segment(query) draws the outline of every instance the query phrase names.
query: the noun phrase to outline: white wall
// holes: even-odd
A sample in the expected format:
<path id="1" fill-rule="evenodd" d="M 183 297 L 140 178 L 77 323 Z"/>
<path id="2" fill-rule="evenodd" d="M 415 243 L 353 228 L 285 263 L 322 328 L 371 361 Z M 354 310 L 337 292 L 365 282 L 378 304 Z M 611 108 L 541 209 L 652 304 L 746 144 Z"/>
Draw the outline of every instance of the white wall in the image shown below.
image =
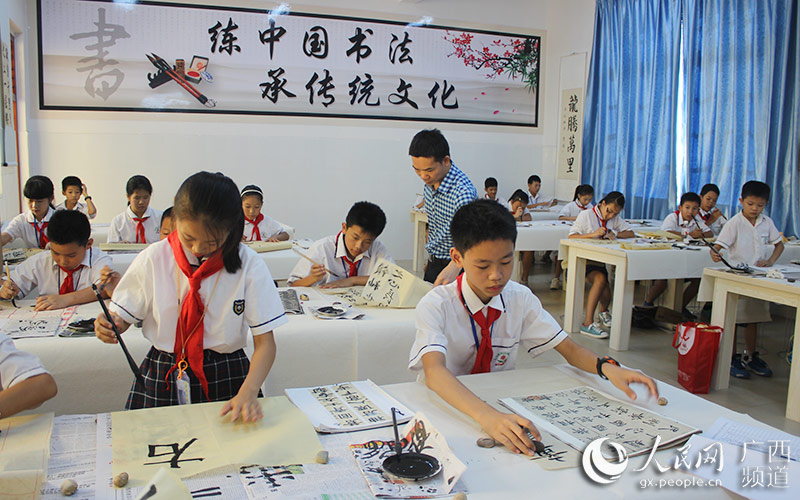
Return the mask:
<path id="1" fill-rule="evenodd" d="M 298 236 L 317 238 L 336 231 L 351 203 L 364 199 L 378 203 L 387 212 L 388 224 L 382 240 L 397 259 L 411 258 L 411 228 L 407 211 L 422 184 L 411 169 L 407 151 L 409 140 L 418 130 L 432 126 L 425 123 L 317 118 L 228 116 L 101 112 L 39 111 L 38 102 L 34 0 L 28 0 L 26 37 L 28 78 L 27 135 L 27 161 L 23 164 L 22 179 L 31 174 L 49 175 L 57 185 L 65 175 L 78 175 L 86 182 L 99 211 L 97 221 L 107 221 L 125 208 L 124 184 L 129 176 L 138 173 L 148 176 L 155 186 L 153 204 L 157 209 L 170 205 L 176 188 L 186 176 L 201 169 L 224 172 L 241 185 L 252 183 L 261 185 L 268 194 L 264 210 L 277 219 L 296 227 Z M 417 3 L 392 0 L 374 0 L 368 3 L 348 0 L 308 0 L 302 9 L 360 15 L 365 7 L 385 18 L 413 19 L 431 15 L 435 23 L 500 29 L 545 30 L 540 107 L 540 130 L 519 127 L 440 124 L 450 144 L 453 160 L 470 176 L 481 193 L 485 176 L 498 177 L 501 193 L 508 196 L 515 187 L 523 187 L 530 173 L 542 174 L 546 193 L 554 190 L 555 147 L 557 139 L 558 73 L 560 57 L 573 51 L 590 51 L 595 0 L 511 0 L 489 3 L 478 0 L 424 0 Z M 219 0 L 203 2 L 270 8 L 274 3 L 243 0 Z"/>

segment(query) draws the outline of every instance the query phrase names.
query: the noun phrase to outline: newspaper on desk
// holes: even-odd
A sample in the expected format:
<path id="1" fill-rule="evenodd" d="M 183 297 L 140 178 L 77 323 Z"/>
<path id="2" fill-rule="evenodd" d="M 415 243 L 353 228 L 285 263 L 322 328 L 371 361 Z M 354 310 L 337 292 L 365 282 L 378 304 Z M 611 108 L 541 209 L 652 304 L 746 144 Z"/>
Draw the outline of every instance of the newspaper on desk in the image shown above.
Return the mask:
<path id="1" fill-rule="evenodd" d="M 325 433 L 350 432 L 387 426 L 392 424 L 391 407 L 396 408 L 398 423 L 405 423 L 413 417 L 411 411 L 380 388 L 370 380 L 364 381 L 348 382 L 316 387 L 286 389 L 285 393 L 294 404 L 304 412 L 318 432 Z"/>
<path id="2" fill-rule="evenodd" d="M 9 307 L 3 307 L 0 311 L 0 330 L 13 339 L 41 337 L 52 337 L 67 326 L 77 310 L 76 306 L 56 310 L 36 311 L 27 303 L 19 308 Z"/>
<path id="3" fill-rule="evenodd" d="M 403 481 L 387 477 L 382 468 L 383 460 L 395 454 L 393 440 L 374 440 L 359 444 L 349 445 L 373 495 L 380 498 L 432 498 L 449 495 L 467 467 L 452 453 L 443 435 L 420 412 L 400 430 L 401 442 L 404 452 L 423 453 L 437 458 L 443 469 L 432 478 L 418 481 Z M 386 429 L 387 439 L 392 437 L 391 430 Z"/>
<path id="4" fill-rule="evenodd" d="M 426 282 L 399 266 L 384 259 L 380 259 L 377 263 L 367 282 L 364 287 L 353 287 L 338 289 L 324 289 L 325 293 L 335 294 L 355 306 L 368 306 L 392 308 L 414 308 L 422 297 L 432 289 L 432 285 Z"/>
<path id="5" fill-rule="evenodd" d="M 291 314 L 300 315 L 305 313 L 302 307 L 296 290 L 292 289 L 279 289 L 278 293 L 282 303 L 284 310 L 287 314 Z"/>
<path id="6" fill-rule="evenodd" d="M 581 452 L 591 442 L 599 438 L 607 437 L 623 446 L 629 458 L 650 452 L 657 436 L 661 436 L 659 450 L 682 443 L 701 430 L 608 396 L 588 386 L 574 388 L 545 394 L 506 398 L 498 402 L 515 413 L 529 419 L 539 428 L 548 432 Z"/>

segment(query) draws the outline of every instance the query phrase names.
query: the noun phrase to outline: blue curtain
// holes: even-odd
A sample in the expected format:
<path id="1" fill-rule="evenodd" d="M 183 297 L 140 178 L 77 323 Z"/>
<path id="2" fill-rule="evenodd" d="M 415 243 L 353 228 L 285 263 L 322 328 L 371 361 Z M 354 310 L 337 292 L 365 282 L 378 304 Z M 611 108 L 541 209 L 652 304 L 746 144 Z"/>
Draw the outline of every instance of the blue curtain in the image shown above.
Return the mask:
<path id="1" fill-rule="evenodd" d="M 663 218 L 672 208 L 670 193 L 675 191 L 675 137 L 680 55 L 681 2 L 674 0 L 597 0 L 594 38 L 587 91 L 584 125 L 582 180 L 594 186 L 597 200 L 611 190 L 619 190 L 626 195 L 625 217 Z"/>
<path id="2" fill-rule="evenodd" d="M 800 235 L 798 152 L 800 145 L 800 50 L 798 46 L 799 16 L 797 0 L 683 0 L 686 55 L 685 61 L 687 106 L 686 113 L 688 187 L 696 192 L 707 182 L 717 183 L 721 191 L 719 203 L 728 216 L 737 212 L 741 185 L 749 179 L 763 180 L 772 187 L 772 198 L 767 210 L 779 229 L 789 235 Z"/>

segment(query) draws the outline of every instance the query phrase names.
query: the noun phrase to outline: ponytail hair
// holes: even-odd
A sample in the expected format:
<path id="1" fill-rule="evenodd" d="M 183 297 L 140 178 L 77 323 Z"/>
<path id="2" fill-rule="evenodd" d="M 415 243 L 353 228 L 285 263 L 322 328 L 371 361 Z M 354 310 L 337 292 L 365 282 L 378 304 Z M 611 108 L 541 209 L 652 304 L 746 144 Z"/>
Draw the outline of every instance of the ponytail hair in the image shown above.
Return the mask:
<path id="1" fill-rule="evenodd" d="M 175 219 L 188 219 L 195 220 L 203 224 L 207 231 L 219 240 L 226 236 L 220 247 L 225 269 L 230 273 L 236 273 L 242 265 L 239 249 L 244 227 L 244 216 L 241 206 L 240 192 L 233 180 L 221 173 L 213 173 L 202 171 L 187 178 L 180 187 L 174 199 L 173 213 Z"/>

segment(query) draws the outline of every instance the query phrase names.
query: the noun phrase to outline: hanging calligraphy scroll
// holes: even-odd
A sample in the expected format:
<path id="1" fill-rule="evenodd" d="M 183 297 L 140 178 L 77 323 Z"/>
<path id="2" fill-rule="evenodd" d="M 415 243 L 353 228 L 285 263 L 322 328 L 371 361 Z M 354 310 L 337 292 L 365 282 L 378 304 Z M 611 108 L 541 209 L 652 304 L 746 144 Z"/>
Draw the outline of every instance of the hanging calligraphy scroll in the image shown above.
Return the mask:
<path id="1" fill-rule="evenodd" d="M 538 124 L 541 36 L 435 26 L 424 21 L 413 23 L 284 11 L 155 2 L 112 2 L 100 0 L 38 0 L 40 109 L 225 113 L 366 118 L 534 126 Z"/>

